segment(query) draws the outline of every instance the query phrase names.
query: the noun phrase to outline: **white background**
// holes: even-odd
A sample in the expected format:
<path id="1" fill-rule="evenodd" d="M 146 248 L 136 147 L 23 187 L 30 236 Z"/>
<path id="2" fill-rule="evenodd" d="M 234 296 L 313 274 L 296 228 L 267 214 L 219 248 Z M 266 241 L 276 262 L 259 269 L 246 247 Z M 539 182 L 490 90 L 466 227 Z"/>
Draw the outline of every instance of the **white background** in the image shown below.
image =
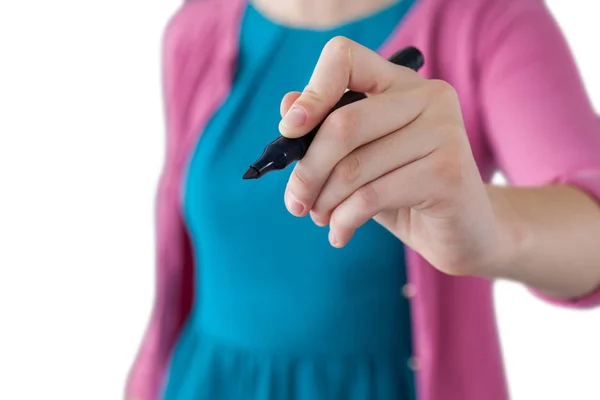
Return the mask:
<path id="1" fill-rule="evenodd" d="M 121 399 L 124 380 L 146 322 L 153 297 L 154 250 L 153 235 L 154 191 L 162 161 L 164 137 L 160 91 L 159 46 L 164 25 L 179 1 L 118 0 L 87 1 L 50 0 L 0 1 L 0 400 L 77 399 L 98 400 Z M 498 312 L 510 386 L 515 400 L 600 400 L 600 310 L 579 312 L 554 308 L 539 301 L 518 285 L 501 282 L 497 288 Z M 574 0 L 566 1 L 553 0 L 549 3 L 571 43 L 596 108 L 600 110 L 600 62 L 597 39 L 600 35 L 600 8 L 595 1 Z"/>

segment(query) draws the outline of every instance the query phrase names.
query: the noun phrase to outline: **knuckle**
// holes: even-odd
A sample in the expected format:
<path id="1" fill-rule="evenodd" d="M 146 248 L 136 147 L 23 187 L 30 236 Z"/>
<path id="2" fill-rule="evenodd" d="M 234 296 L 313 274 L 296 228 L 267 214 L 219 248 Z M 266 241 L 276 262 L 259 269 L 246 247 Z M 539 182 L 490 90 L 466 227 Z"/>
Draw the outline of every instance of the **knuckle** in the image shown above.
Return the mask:
<path id="1" fill-rule="evenodd" d="M 306 188 L 310 186 L 311 180 L 308 176 L 308 173 L 302 168 L 301 164 L 297 164 L 292 173 L 293 180 L 295 180 L 301 187 Z"/>
<path id="2" fill-rule="evenodd" d="M 446 107 L 449 105 L 459 106 L 460 102 L 459 101 L 458 94 L 452 85 L 447 82 L 440 79 L 433 79 L 428 82 L 429 88 L 430 93 L 434 103 L 442 103 Z"/>
<path id="3" fill-rule="evenodd" d="M 310 85 L 307 85 L 302 92 L 302 96 L 310 102 L 320 104 L 325 102 L 327 98 L 331 96 L 331 94 L 327 92 L 327 88 L 323 88 L 317 89 Z"/>
<path id="4" fill-rule="evenodd" d="M 353 42 L 348 38 L 341 36 L 336 36 L 329 40 L 325 45 L 322 52 L 322 57 L 327 59 L 332 63 L 337 65 L 340 75 L 346 75 L 348 78 L 351 74 L 352 58 L 352 50 Z"/>
<path id="5" fill-rule="evenodd" d="M 357 194 L 359 202 L 359 207 L 363 210 L 372 210 L 376 208 L 379 204 L 380 198 L 379 194 L 376 189 L 372 183 L 367 183 L 357 190 Z"/>
<path id="6" fill-rule="evenodd" d="M 437 96 L 448 96 L 457 97 L 456 91 L 452 85 L 445 81 L 441 79 L 429 79 L 429 87 L 432 93 Z"/>
<path id="7" fill-rule="evenodd" d="M 334 139 L 340 141 L 349 141 L 356 131 L 357 123 L 354 113 L 348 111 L 341 108 L 332 113 L 327 119 L 328 130 Z"/>
<path id="8" fill-rule="evenodd" d="M 360 175 L 361 163 L 360 159 L 355 152 L 352 152 L 342 161 L 338 165 L 335 172 L 344 182 L 348 183 L 352 183 L 357 180 Z"/>
<path id="9" fill-rule="evenodd" d="M 456 188 L 460 186 L 464 177 L 463 171 L 462 158 L 456 146 L 449 146 L 435 159 L 434 166 L 434 175 L 436 179 L 442 183 L 445 188 Z"/>
<path id="10" fill-rule="evenodd" d="M 347 57 L 349 53 L 351 46 L 351 40 L 343 36 L 335 36 L 328 41 L 325 45 L 323 51 L 325 53 L 333 56 L 334 57 Z"/>

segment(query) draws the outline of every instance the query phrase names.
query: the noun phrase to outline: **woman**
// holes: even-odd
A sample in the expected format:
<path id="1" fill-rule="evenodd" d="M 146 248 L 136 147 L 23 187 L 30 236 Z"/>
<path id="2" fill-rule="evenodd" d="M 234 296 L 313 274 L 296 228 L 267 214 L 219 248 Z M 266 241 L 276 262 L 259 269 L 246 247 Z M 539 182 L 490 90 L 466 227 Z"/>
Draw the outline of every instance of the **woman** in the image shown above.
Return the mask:
<path id="1" fill-rule="evenodd" d="M 500 278 L 520 281 L 548 300 L 569 306 L 585 307 L 600 304 L 600 156 L 600 129 L 566 44 L 542 0 L 255 0 L 201 0 L 185 3 L 166 31 L 164 66 L 168 139 L 166 161 L 158 194 L 158 285 L 154 313 L 127 388 L 128 399 L 338 399 L 503 400 L 508 399 L 493 312 L 490 280 Z M 305 158 L 293 167 L 254 181 L 241 181 L 241 175 L 279 131 L 290 138 L 304 135 L 322 119 L 347 88 L 368 93 L 369 98 L 337 110 L 326 119 Z M 409 44 L 422 49 L 426 61 L 420 75 L 383 59 Z M 485 184 L 498 168 L 505 172 L 512 186 L 501 188 Z"/>

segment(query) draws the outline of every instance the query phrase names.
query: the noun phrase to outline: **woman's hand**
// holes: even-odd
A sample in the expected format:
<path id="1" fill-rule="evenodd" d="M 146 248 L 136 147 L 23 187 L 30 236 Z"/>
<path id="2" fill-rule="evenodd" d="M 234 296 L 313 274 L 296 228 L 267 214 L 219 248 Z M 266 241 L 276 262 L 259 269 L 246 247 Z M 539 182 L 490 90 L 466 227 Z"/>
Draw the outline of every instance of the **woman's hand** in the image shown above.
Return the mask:
<path id="1" fill-rule="evenodd" d="M 451 274 L 485 274 L 500 260 L 500 256 L 509 254 L 510 236 L 497 217 L 474 160 L 466 133 L 457 96 L 451 85 L 442 81 L 425 79 L 409 69 L 397 66 L 362 46 L 339 36 L 325 46 L 309 83 L 303 92 L 288 93 L 282 101 L 280 131 L 286 137 L 298 137 L 307 133 L 323 119 L 347 88 L 368 93 L 368 98 L 338 109 L 326 119 L 305 156 L 295 167 L 285 192 L 285 202 L 290 212 L 298 217 L 309 214 L 318 226 L 330 225 L 329 239 L 332 245 L 338 247 L 346 245 L 357 228 L 373 218 L 409 246 L 417 251 L 439 270 Z"/>

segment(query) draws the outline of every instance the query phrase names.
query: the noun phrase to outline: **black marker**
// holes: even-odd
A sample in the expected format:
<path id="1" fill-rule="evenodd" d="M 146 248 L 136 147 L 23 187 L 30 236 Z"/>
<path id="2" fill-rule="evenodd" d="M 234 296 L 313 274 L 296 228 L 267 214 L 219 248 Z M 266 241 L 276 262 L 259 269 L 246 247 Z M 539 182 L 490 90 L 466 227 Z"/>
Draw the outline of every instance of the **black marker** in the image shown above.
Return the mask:
<path id="1" fill-rule="evenodd" d="M 315 128 L 305 135 L 301 137 L 292 139 L 281 136 L 266 146 L 263 153 L 259 159 L 253 163 L 243 176 L 243 179 L 257 179 L 271 171 L 283 169 L 295 161 L 302 159 L 322 124 L 322 121 Z M 407 47 L 394 54 L 388 61 L 411 69 L 417 71 L 421 68 L 424 62 L 424 58 L 421 52 L 415 47 Z M 331 110 L 324 119 L 334 111 L 341 107 L 367 97 L 364 93 L 347 90 L 343 95 L 339 101 Z"/>

